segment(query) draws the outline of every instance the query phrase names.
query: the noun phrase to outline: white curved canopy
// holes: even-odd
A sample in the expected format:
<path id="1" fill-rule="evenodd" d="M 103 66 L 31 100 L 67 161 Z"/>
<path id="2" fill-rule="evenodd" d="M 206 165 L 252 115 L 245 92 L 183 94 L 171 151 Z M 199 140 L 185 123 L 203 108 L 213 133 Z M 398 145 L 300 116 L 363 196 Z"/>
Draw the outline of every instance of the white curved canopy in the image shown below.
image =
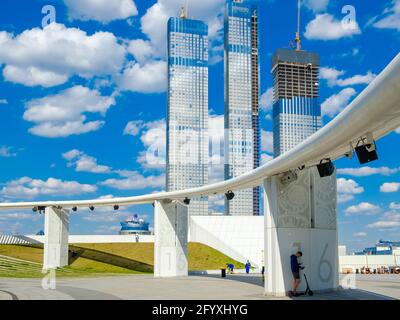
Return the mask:
<path id="1" fill-rule="evenodd" d="M 226 193 L 231 190 L 235 190 L 258 186 L 262 183 L 265 178 L 304 166 L 308 167 L 318 164 L 320 160 L 328 158 L 334 160 L 353 152 L 353 148 L 361 138 L 364 138 L 367 134 L 371 134 L 374 140 L 378 140 L 400 126 L 400 53 L 393 60 L 363 92 L 333 120 L 303 142 L 288 152 L 274 159 L 254 170 L 235 178 L 204 186 L 185 190 L 156 193 L 138 196 L 118 198 L 70 201 L 48 201 L 13 203 L 0 203 L 0 209 L 20 209 L 44 206 L 58 206 L 63 208 L 96 206 L 127 205 L 151 203 L 157 200 L 179 200 L 192 197 Z"/>

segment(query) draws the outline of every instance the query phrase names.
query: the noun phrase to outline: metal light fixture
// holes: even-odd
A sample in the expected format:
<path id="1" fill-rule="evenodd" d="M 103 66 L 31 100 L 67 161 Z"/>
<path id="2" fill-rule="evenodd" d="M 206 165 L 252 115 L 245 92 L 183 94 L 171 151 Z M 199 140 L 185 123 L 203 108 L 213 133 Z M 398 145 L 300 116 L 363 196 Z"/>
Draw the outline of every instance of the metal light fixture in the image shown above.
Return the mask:
<path id="1" fill-rule="evenodd" d="M 183 204 L 189 205 L 190 203 L 190 199 L 186 197 L 183 201 L 185 203 Z"/>
<path id="2" fill-rule="evenodd" d="M 335 167 L 331 160 L 329 159 L 323 159 L 317 167 L 319 174 L 319 175 L 321 178 L 331 176 L 335 171 Z"/>
<path id="3" fill-rule="evenodd" d="M 90 206 L 89 208 L 92 212 L 93 210 L 94 212 L 95 208 L 94 206 Z"/>
<path id="4" fill-rule="evenodd" d="M 119 210 L 119 205 L 114 205 L 113 209 L 116 211 Z"/>
<path id="5" fill-rule="evenodd" d="M 377 160 L 378 160 L 378 154 L 377 154 L 375 141 L 373 141 L 369 143 L 364 143 L 364 140 L 362 144 L 355 147 L 355 151 L 357 155 L 359 161 L 361 165 L 367 163 Z"/>
<path id="6" fill-rule="evenodd" d="M 233 199 L 235 195 L 232 191 L 228 191 L 225 195 L 227 200 L 229 201 Z"/>

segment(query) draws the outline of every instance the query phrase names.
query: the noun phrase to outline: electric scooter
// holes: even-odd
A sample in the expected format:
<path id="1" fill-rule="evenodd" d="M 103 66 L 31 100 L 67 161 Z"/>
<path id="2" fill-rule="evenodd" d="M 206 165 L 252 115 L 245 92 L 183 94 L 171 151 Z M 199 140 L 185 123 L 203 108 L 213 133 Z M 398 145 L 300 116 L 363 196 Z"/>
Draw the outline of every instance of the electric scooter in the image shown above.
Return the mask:
<path id="1" fill-rule="evenodd" d="M 291 289 L 288 293 L 288 296 L 291 297 L 295 297 L 308 295 L 309 296 L 313 296 L 314 292 L 310 289 L 309 284 L 305 273 L 304 276 L 306 283 L 306 290 L 303 292 L 293 292 Z"/>

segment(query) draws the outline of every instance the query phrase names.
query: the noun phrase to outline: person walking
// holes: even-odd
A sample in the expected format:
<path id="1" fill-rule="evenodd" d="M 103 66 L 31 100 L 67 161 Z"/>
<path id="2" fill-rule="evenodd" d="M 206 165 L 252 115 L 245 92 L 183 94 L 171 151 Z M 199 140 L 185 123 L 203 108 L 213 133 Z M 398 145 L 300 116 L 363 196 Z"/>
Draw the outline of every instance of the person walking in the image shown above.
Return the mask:
<path id="1" fill-rule="evenodd" d="M 247 262 L 245 265 L 245 269 L 247 274 L 249 274 L 251 266 L 250 262 L 249 261 L 248 259 Z"/>

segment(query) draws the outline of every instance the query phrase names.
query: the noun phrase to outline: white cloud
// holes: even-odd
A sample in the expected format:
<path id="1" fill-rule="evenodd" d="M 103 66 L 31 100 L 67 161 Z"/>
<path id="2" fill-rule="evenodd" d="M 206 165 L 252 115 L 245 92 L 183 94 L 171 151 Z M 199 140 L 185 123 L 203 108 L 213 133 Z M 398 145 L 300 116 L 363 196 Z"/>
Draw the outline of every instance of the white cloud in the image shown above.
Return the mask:
<path id="1" fill-rule="evenodd" d="M 384 231 L 387 230 L 392 229 L 392 230 L 396 229 L 400 227 L 400 213 L 395 211 L 390 211 L 385 213 L 384 213 L 383 217 L 379 220 L 375 222 L 368 225 L 367 226 L 368 228 L 372 228 Z"/>
<path id="2" fill-rule="evenodd" d="M 364 75 L 356 75 L 346 79 L 338 79 L 337 81 L 337 85 L 344 87 L 347 86 L 351 86 L 363 84 L 368 84 L 372 82 L 376 77 L 376 74 L 373 73 L 369 71 Z"/>
<path id="3" fill-rule="evenodd" d="M 217 182 L 224 180 L 224 115 L 209 115 L 209 132 L 210 148 L 209 152 L 211 156 L 209 160 L 209 174 L 208 183 L 212 183 Z M 221 198 L 215 197 L 220 200 L 215 200 L 215 206 L 221 205 Z M 218 211 L 217 209 L 213 211 Z M 211 203 L 210 209 L 212 205 Z"/>
<path id="4" fill-rule="evenodd" d="M 345 88 L 337 94 L 335 94 L 328 98 L 323 102 L 321 106 L 323 116 L 327 116 L 332 117 L 339 113 L 348 105 L 352 98 L 356 95 L 356 91 L 352 88 Z"/>
<path id="5" fill-rule="evenodd" d="M 5 99 L 0 99 L 0 105 L 4 104 L 8 104 L 8 101 Z"/>
<path id="6" fill-rule="evenodd" d="M 350 194 L 339 194 L 338 192 L 337 199 L 338 203 L 345 203 L 351 201 L 355 199 L 354 195 Z"/>
<path id="7" fill-rule="evenodd" d="M 400 227 L 400 221 L 378 221 L 367 225 L 368 228 L 381 229 L 394 229 Z"/>
<path id="8" fill-rule="evenodd" d="M 329 2 L 329 0 L 303 0 L 303 4 L 309 9 L 315 12 L 319 12 L 324 11 L 327 9 Z"/>
<path id="9" fill-rule="evenodd" d="M 103 165 L 99 165 L 96 158 L 87 155 L 83 152 L 76 149 L 74 149 L 67 152 L 62 155 L 64 159 L 68 160 L 68 166 L 70 167 L 75 166 L 75 171 L 80 172 L 100 173 L 104 174 L 111 173 L 111 168 L 107 166 Z"/>
<path id="10" fill-rule="evenodd" d="M 132 121 L 128 122 L 125 128 L 123 133 L 124 135 L 128 135 L 137 136 L 142 128 L 144 124 L 145 123 L 141 120 L 135 120 L 137 121 Z"/>
<path id="11" fill-rule="evenodd" d="M 358 233 L 353 233 L 353 236 L 356 237 L 366 237 L 367 235 L 367 233 L 365 232 L 356 232 Z"/>
<path id="12" fill-rule="evenodd" d="M 138 190 L 148 188 L 156 188 L 165 187 L 165 175 L 151 176 L 145 177 L 138 172 L 130 172 L 130 174 L 127 178 L 123 179 L 109 179 L 99 184 L 106 186 L 120 190 Z"/>
<path id="13" fill-rule="evenodd" d="M 138 13 L 135 3 L 131 0 L 63 0 L 68 8 L 68 15 L 71 20 L 81 20 L 85 21 L 90 20 L 96 20 L 105 23 L 109 22 L 114 20 L 125 19 L 129 17 L 137 15 Z"/>
<path id="14" fill-rule="evenodd" d="M 127 48 L 128 52 L 134 56 L 135 60 L 141 64 L 143 64 L 153 58 L 156 54 L 156 53 L 150 41 L 148 41 L 141 39 L 130 40 Z"/>
<path id="15" fill-rule="evenodd" d="M 353 176 L 362 177 L 374 175 L 378 174 L 380 175 L 389 176 L 399 172 L 399 168 L 380 167 L 374 168 L 367 166 L 363 167 L 357 168 L 347 168 L 337 169 L 337 173 L 340 174 Z"/>
<path id="16" fill-rule="evenodd" d="M 162 92 L 166 90 L 167 78 L 167 65 L 165 61 L 151 61 L 143 65 L 135 62 L 129 63 L 123 71 L 117 78 L 120 89 L 129 91 L 147 93 L 158 93 Z"/>
<path id="17" fill-rule="evenodd" d="M 166 163 L 166 123 L 164 119 L 161 119 L 143 124 L 140 139 L 144 146 L 146 150 L 140 152 L 137 161 L 143 168 L 148 169 L 153 169 L 164 170 Z"/>
<path id="18" fill-rule="evenodd" d="M 102 96 L 98 90 L 94 90 L 81 86 L 75 86 L 54 95 L 29 101 L 26 105 L 26 110 L 23 117 L 27 121 L 36 123 L 33 127 L 28 130 L 33 134 L 44 137 L 52 138 L 65 137 L 72 135 L 76 135 L 98 130 L 105 122 L 97 120 L 86 122 L 86 117 L 85 113 L 92 113 L 99 114 L 104 117 L 108 109 L 115 104 L 115 98 L 112 96 Z"/>
<path id="19" fill-rule="evenodd" d="M 273 104 L 273 100 L 274 96 L 273 87 L 269 88 L 261 95 L 260 100 L 260 105 L 261 109 L 265 112 L 270 112 L 268 111 L 272 110 Z"/>
<path id="20" fill-rule="evenodd" d="M 213 167 L 214 164 L 218 166 L 219 165 L 223 165 L 224 161 L 224 134 L 225 130 L 224 127 L 224 115 L 209 115 L 208 122 L 208 130 L 210 145 L 211 145 L 210 150 L 211 157 L 210 161 L 211 165 L 211 170 L 219 170 Z M 223 180 L 223 175 L 222 174 L 222 178 L 218 181 Z"/>
<path id="21" fill-rule="evenodd" d="M 360 194 L 364 192 L 364 188 L 361 186 L 355 181 L 351 179 L 339 178 L 337 180 L 337 192 L 340 194 L 348 194 L 353 195 Z"/>
<path id="22" fill-rule="evenodd" d="M 261 151 L 269 153 L 273 153 L 274 150 L 273 145 L 273 132 L 267 131 L 266 131 L 262 129 L 261 132 Z"/>
<path id="23" fill-rule="evenodd" d="M 74 181 L 64 181 L 54 178 L 50 178 L 45 181 L 28 177 L 23 177 L 21 178 L 7 182 L 0 192 L 0 194 L 7 198 L 16 198 L 20 199 L 27 198 L 34 198 L 43 195 L 49 196 L 58 195 L 68 196 L 69 195 L 80 195 L 86 193 L 91 193 L 97 191 L 97 187 L 92 185 L 84 184 Z"/>
<path id="24" fill-rule="evenodd" d="M 381 210 L 380 207 L 367 202 L 363 202 L 356 205 L 355 205 L 348 207 L 345 211 L 347 215 L 357 214 L 372 215 L 376 214 L 377 213 Z"/>
<path id="25" fill-rule="evenodd" d="M 361 31 L 357 22 L 354 22 L 350 25 L 343 25 L 341 21 L 335 19 L 332 15 L 326 13 L 324 14 L 318 14 L 315 19 L 308 23 L 306 27 L 305 38 L 312 40 L 336 40 L 345 37 L 352 37 L 350 36 L 361 34 Z"/>
<path id="26" fill-rule="evenodd" d="M 384 193 L 389 193 L 398 192 L 400 189 L 400 183 L 392 182 L 394 183 L 385 183 L 380 186 L 380 191 Z"/>
<path id="27" fill-rule="evenodd" d="M 339 78 L 347 72 L 345 71 L 329 67 L 323 67 L 320 71 L 320 75 L 321 79 L 327 80 L 329 87 L 338 86 L 342 87 L 359 85 L 368 84 L 372 82 L 376 78 L 376 74 L 369 71 L 364 75 L 355 75 L 351 77 L 347 78 Z"/>
<path id="28" fill-rule="evenodd" d="M 391 202 L 389 206 L 390 209 L 395 210 L 400 210 L 400 203 L 392 202 Z"/>
<path id="29" fill-rule="evenodd" d="M 8 158 L 11 157 L 15 157 L 16 155 L 16 153 L 12 151 L 12 148 L 7 146 L 0 146 L 0 157 Z"/>
<path id="30" fill-rule="evenodd" d="M 97 32 L 89 36 L 86 32 L 76 28 L 68 28 L 61 24 L 54 23 L 42 29 L 38 28 L 27 30 L 16 36 L 0 30 L 0 64 L 6 64 L 3 73 L 6 80 L 30 86 L 40 86 L 49 87 L 62 84 L 74 75 L 89 79 L 94 76 L 102 76 L 113 75 L 119 72 L 124 64 L 126 51 L 123 45 L 119 44 L 117 39 L 111 32 Z"/>
<path id="31" fill-rule="evenodd" d="M 327 80 L 329 86 L 332 87 L 336 85 L 337 85 L 337 79 L 341 76 L 345 74 L 346 72 L 342 70 L 338 70 L 334 68 L 328 67 L 322 67 L 320 70 L 320 78 L 323 79 Z"/>
<path id="32" fill-rule="evenodd" d="M 400 0 L 393 0 L 391 3 L 391 7 L 388 8 L 384 10 L 384 12 L 383 17 L 377 18 L 379 17 L 375 17 L 373 26 L 376 28 L 383 29 L 394 29 L 398 31 L 400 31 Z"/>
<path id="33" fill-rule="evenodd" d="M 33 66 L 27 67 L 23 67 L 8 65 L 4 68 L 3 72 L 4 78 L 11 82 L 22 84 L 26 86 L 32 87 L 38 85 L 48 88 L 53 86 L 60 85 L 68 81 L 69 76 L 66 74 L 58 74 L 54 72 L 50 71 L 43 70 L 39 68 Z"/>
<path id="34" fill-rule="evenodd" d="M 213 214 L 217 214 L 220 212 L 224 210 L 225 198 L 225 196 L 223 195 L 212 195 L 208 197 L 210 214 L 211 213 Z"/>

